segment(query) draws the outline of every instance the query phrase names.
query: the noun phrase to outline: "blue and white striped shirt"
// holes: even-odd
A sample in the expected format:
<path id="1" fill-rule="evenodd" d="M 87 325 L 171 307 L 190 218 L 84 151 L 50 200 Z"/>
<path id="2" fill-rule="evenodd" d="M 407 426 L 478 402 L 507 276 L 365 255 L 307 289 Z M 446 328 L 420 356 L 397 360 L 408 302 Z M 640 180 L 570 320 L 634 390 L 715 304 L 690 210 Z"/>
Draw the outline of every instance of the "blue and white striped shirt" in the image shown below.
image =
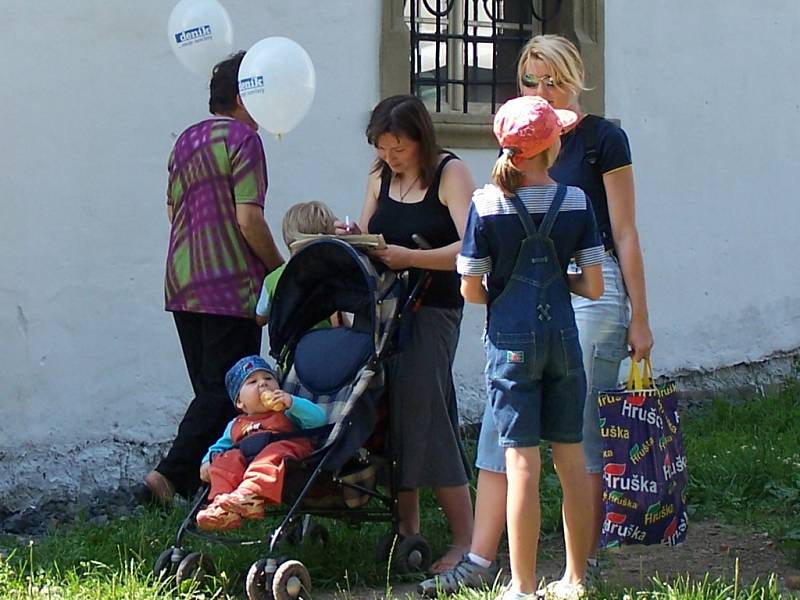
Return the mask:
<path id="1" fill-rule="evenodd" d="M 476 190 L 473 195 L 461 251 L 457 259 L 457 270 L 461 275 L 480 276 L 488 274 L 488 288 L 490 301 L 504 289 L 513 271 L 521 242 L 526 236 L 513 202 L 495 185 L 487 185 Z M 584 192 L 578 187 L 569 186 L 550 236 L 553 241 L 565 278 L 568 264 L 573 257 L 580 268 L 601 263 L 604 253 L 591 204 Z M 539 226 L 551 203 L 557 188 L 556 184 L 521 187 L 516 192 L 531 215 L 535 224 Z"/>

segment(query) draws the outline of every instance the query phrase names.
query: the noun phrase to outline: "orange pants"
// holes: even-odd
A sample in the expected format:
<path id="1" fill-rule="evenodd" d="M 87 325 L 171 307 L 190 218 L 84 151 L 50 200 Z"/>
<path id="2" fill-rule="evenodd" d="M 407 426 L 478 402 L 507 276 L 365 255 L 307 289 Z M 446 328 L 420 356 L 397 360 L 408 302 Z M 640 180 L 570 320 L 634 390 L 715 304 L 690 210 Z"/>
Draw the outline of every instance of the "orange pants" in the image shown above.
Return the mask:
<path id="1" fill-rule="evenodd" d="M 254 494 L 265 499 L 266 503 L 281 504 L 285 468 L 284 459 L 289 456 L 299 460 L 312 453 L 311 442 L 304 438 L 274 441 L 268 445 L 247 465 L 239 448 L 229 450 L 217 456 L 210 463 L 210 485 L 209 500 L 213 500 L 218 495 L 236 490 L 245 495 Z"/>

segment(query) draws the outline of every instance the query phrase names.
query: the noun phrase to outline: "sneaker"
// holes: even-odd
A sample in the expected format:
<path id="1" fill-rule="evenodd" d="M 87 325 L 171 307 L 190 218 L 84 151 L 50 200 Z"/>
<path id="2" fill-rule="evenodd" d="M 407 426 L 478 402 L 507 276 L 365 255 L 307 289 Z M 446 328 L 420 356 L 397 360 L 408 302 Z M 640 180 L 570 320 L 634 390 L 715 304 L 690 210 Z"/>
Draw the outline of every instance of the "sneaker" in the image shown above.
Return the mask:
<path id="1" fill-rule="evenodd" d="M 238 491 L 235 491 L 228 494 L 220 494 L 214 499 L 214 503 L 220 506 L 225 510 L 236 514 L 246 519 L 263 519 L 265 516 L 265 504 L 264 499 L 254 494 L 244 494 Z"/>
<path id="2" fill-rule="evenodd" d="M 241 517 L 237 514 L 225 510 L 217 504 L 214 503 L 197 513 L 196 520 L 199 528 L 206 530 L 226 531 L 237 528 L 241 523 Z"/>
<path id="3" fill-rule="evenodd" d="M 583 583 L 571 583 L 563 581 L 555 581 L 548 584 L 537 594 L 545 600 L 582 600 L 587 598 L 586 588 Z"/>
<path id="4" fill-rule="evenodd" d="M 460 561 L 453 567 L 435 576 L 425 580 L 418 585 L 417 591 L 420 595 L 433 598 L 440 592 L 447 594 L 457 593 L 462 587 L 477 589 L 492 586 L 498 574 L 498 565 L 494 562 L 488 567 L 483 567 L 471 562 L 465 554 Z"/>

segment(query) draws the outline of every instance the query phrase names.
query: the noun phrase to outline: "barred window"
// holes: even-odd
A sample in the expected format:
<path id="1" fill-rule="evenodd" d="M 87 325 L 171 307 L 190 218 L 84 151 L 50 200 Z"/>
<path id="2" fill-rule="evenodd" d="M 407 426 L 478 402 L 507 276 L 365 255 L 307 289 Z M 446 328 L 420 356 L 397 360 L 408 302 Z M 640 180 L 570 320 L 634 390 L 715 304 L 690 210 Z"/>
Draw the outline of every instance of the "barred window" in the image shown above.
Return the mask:
<path id="1" fill-rule="evenodd" d="M 500 104 L 517 94 L 516 66 L 521 48 L 530 37 L 542 33 L 557 33 L 571 39 L 578 47 L 585 63 L 590 90 L 582 94 L 581 103 L 583 110 L 603 115 L 603 27 L 604 0 L 382 0 L 382 14 L 379 68 L 381 98 L 396 94 L 415 94 L 425 102 L 431 113 L 440 143 L 452 148 L 491 148 L 496 145 L 491 130 L 492 115 Z"/>
<path id="2" fill-rule="evenodd" d="M 517 94 L 516 77 L 516 64 L 522 46 L 533 35 L 554 32 L 553 26 L 561 10 L 562 0 L 405 0 L 404 17 L 410 32 L 410 51 L 411 57 L 410 80 L 411 92 L 425 101 L 431 111 L 436 113 L 452 111 L 468 114 L 493 114 L 497 106 Z"/>

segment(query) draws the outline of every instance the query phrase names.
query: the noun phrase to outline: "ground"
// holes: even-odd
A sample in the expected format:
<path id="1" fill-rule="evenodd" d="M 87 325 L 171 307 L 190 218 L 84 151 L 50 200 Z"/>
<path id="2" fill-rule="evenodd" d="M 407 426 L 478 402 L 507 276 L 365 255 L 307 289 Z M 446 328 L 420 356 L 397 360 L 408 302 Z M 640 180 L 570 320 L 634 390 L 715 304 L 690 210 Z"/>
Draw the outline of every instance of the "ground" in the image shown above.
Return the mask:
<path id="1" fill-rule="evenodd" d="M 788 560 L 764 533 L 754 532 L 743 533 L 730 526 L 710 521 L 691 523 L 687 541 L 680 547 L 650 546 L 629 546 L 620 551 L 606 552 L 600 556 L 606 582 L 611 586 L 636 589 L 649 588 L 649 579 L 657 575 L 663 580 L 670 580 L 688 574 L 693 580 L 702 581 L 708 572 L 710 580 L 720 578 L 732 582 L 737 572 L 737 558 L 739 580 L 746 585 L 758 578 L 763 580 L 776 572 L 781 588 L 786 589 L 787 583 L 796 586 L 800 570 L 789 566 Z M 563 542 L 553 540 L 543 542 L 540 549 L 539 575 L 549 578 L 556 577 L 563 565 Z M 371 600 L 384 596 L 384 590 L 352 590 L 348 596 L 355 600 Z M 414 593 L 417 583 L 396 583 L 391 587 L 395 596 L 401 598 Z M 340 594 L 315 594 L 315 599 L 330 600 L 345 597 Z"/>

